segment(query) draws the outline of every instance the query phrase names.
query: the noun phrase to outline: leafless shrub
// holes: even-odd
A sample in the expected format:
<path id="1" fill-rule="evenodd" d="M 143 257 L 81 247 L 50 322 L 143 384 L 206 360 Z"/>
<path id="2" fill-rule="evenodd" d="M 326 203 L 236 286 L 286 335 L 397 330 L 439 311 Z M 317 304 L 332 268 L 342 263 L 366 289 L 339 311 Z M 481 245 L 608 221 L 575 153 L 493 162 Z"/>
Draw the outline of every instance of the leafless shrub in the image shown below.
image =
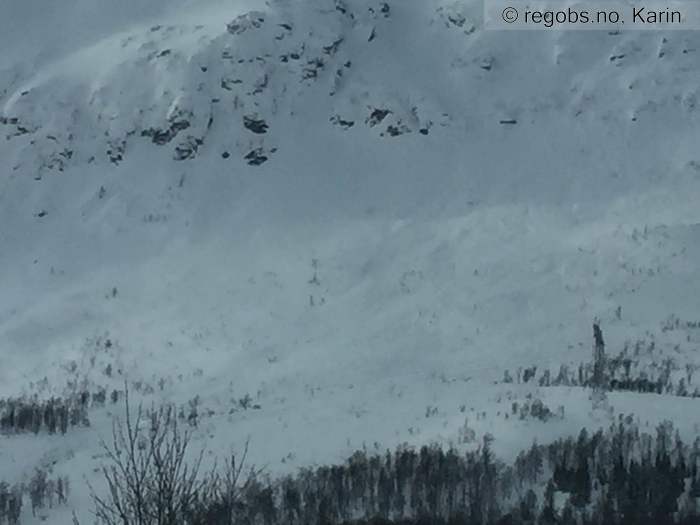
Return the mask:
<path id="1" fill-rule="evenodd" d="M 108 463 L 101 469 L 106 485 L 106 495 L 102 495 L 90 486 L 97 522 L 106 525 L 176 525 L 233 524 L 239 509 L 239 498 L 260 472 L 253 469 L 246 472 L 247 442 L 240 463 L 232 453 L 223 469 L 212 468 L 210 472 L 202 472 L 203 451 L 191 458 L 188 450 L 191 442 L 191 430 L 179 425 L 175 409 L 170 405 L 146 412 L 140 404 L 134 413 L 130 404 L 128 390 L 124 394 L 125 415 L 123 419 L 114 419 L 111 442 L 100 443 Z"/>
<path id="2" fill-rule="evenodd" d="M 105 524 L 139 525 L 187 523 L 186 516 L 192 512 L 197 502 L 208 489 L 210 481 L 199 476 L 203 453 L 199 454 L 192 463 L 187 461 L 188 449 L 191 437 L 190 431 L 180 429 L 172 407 L 168 406 L 146 413 L 140 404 L 133 414 L 127 392 L 125 396 L 125 418 L 114 420 L 111 444 L 104 441 L 100 444 L 110 464 L 101 469 L 108 488 L 107 496 L 101 496 L 91 487 L 92 496 L 96 507 L 95 513 L 99 521 Z"/>
<path id="3" fill-rule="evenodd" d="M 251 489 L 257 482 L 262 470 L 246 466 L 249 447 L 249 443 L 247 440 L 239 462 L 234 452 L 230 454 L 222 470 L 216 470 L 212 472 L 210 494 L 214 497 L 202 507 L 198 516 L 197 523 L 208 524 L 214 523 L 224 525 L 233 525 L 241 515 L 245 513 L 247 508 L 245 501 Z"/>

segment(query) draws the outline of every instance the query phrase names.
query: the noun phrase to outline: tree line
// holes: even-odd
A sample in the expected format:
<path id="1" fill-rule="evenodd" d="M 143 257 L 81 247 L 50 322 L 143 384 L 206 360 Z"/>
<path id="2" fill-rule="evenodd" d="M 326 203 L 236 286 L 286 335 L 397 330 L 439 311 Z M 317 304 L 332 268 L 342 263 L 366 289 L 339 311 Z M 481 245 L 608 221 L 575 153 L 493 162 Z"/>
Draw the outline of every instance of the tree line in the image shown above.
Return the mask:
<path id="1" fill-rule="evenodd" d="M 691 524 L 700 521 L 700 438 L 686 444 L 670 423 L 661 424 L 653 434 L 642 432 L 629 416 L 593 434 L 583 428 L 579 434 L 544 445 L 534 444 L 509 463 L 498 460 L 492 450 L 492 437 L 486 436 L 478 448 L 465 452 L 433 446 L 414 448 L 405 445 L 381 454 L 358 450 L 341 464 L 302 469 L 295 474 L 273 479 L 254 469 L 244 469 L 245 459 L 236 462 L 235 455 L 220 468 L 200 473 L 201 457 L 187 452 L 190 433 L 180 427 L 172 407 L 148 413 L 140 409 L 115 425 L 113 438 L 103 446 L 108 461 L 102 468 L 107 490 L 92 487 L 98 522 L 107 525 L 362 525 L 374 524 L 529 525 L 577 524 L 636 525 Z"/>
<path id="2" fill-rule="evenodd" d="M 4 481 L 0 481 L 0 525 L 19 525 L 21 521 L 22 510 L 28 500 L 33 516 L 37 516 L 40 510 L 66 504 L 69 496 L 70 486 L 68 478 L 63 476 L 51 477 L 48 471 L 38 467 L 27 483 L 18 483 L 11 485 Z"/>
<path id="3" fill-rule="evenodd" d="M 644 345 L 640 340 L 630 349 L 627 344 L 617 355 L 611 357 L 605 356 L 602 334 L 597 324 L 593 326 L 597 328 L 593 359 L 587 362 L 581 362 L 573 368 L 563 364 L 554 372 L 548 368 L 541 368 L 535 365 L 518 368 L 514 373 L 509 370 L 504 371 L 502 383 L 533 383 L 543 387 L 556 386 L 573 386 L 589 388 L 599 388 L 605 391 L 627 391 L 641 393 L 667 394 L 682 397 L 700 397 L 700 388 L 693 384 L 695 366 L 688 364 L 682 369 L 671 357 L 659 360 L 653 359 L 643 364 L 640 354 L 653 354 L 655 347 L 654 342 Z"/>

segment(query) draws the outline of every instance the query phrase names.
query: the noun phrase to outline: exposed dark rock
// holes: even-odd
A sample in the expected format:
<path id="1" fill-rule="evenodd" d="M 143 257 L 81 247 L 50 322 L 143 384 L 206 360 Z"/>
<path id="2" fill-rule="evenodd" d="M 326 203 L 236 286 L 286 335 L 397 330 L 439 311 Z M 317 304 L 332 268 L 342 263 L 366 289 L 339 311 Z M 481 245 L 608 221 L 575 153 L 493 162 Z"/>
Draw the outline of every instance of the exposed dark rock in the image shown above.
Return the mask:
<path id="1" fill-rule="evenodd" d="M 109 148 L 106 153 L 110 161 L 111 162 L 116 165 L 122 161 L 125 150 L 126 144 L 125 140 L 121 140 L 119 141 L 110 141 Z"/>
<path id="2" fill-rule="evenodd" d="M 450 14 L 447 18 L 449 22 L 455 26 L 459 27 L 463 27 L 464 26 L 466 22 L 466 18 L 463 14 L 459 13 L 460 14 Z"/>
<path id="3" fill-rule="evenodd" d="M 374 108 L 369 117 L 366 119 L 366 123 L 371 127 L 373 127 L 382 122 L 391 111 L 387 109 Z"/>
<path id="4" fill-rule="evenodd" d="M 195 137 L 189 136 L 186 140 L 176 146 L 173 159 L 180 161 L 190 159 L 195 157 L 199 147 L 203 144 L 203 140 Z"/>
<path id="5" fill-rule="evenodd" d="M 354 126 L 355 122 L 354 121 L 346 120 L 342 118 L 338 115 L 333 115 L 335 116 L 331 117 L 330 122 L 334 124 L 344 128 L 345 129 L 347 129 L 353 126 Z"/>
<path id="6" fill-rule="evenodd" d="M 400 121 L 395 125 L 389 125 L 386 130 L 386 134 L 392 137 L 399 136 L 403 134 L 408 133 L 412 130 Z M 385 133 L 380 134 L 383 136 Z"/>
<path id="7" fill-rule="evenodd" d="M 332 56 L 333 55 L 338 51 L 339 47 L 343 41 L 344 40 L 343 38 L 339 38 L 339 39 L 335 41 L 331 44 L 328 46 L 324 46 L 323 49 L 324 53 Z"/>
<path id="8" fill-rule="evenodd" d="M 347 8 L 345 4 L 342 0 L 335 0 L 335 9 L 341 13 L 344 14 L 348 13 L 347 12 Z"/>
<path id="9" fill-rule="evenodd" d="M 302 80 L 317 78 L 318 74 L 318 71 L 324 67 L 324 63 L 323 59 L 319 58 L 315 58 L 307 61 L 306 67 L 302 70 Z"/>
<path id="10" fill-rule="evenodd" d="M 68 149 L 51 154 L 44 162 L 43 167 L 48 169 L 57 170 L 61 172 L 64 170 L 66 161 L 70 160 L 73 155 L 73 151 Z"/>
<path id="11" fill-rule="evenodd" d="M 254 133 L 259 134 L 263 134 L 267 132 L 269 126 L 267 124 L 263 119 L 258 119 L 254 117 L 250 116 L 243 116 L 244 127 Z"/>
<path id="12" fill-rule="evenodd" d="M 261 165 L 269 159 L 264 153 L 263 148 L 256 148 L 244 156 L 244 159 L 247 160 L 247 164 L 255 166 Z"/>
<path id="13" fill-rule="evenodd" d="M 388 3 L 382 1 L 379 11 L 383 16 L 384 18 L 388 18 L 390 14 L 390 7 Z M 378 17 L 377 13 L 377 9 L 376 11 L 374 7 L 370 7 L 369 6 L 368 11 L 372 16 L 374 18 Z"/>
<path id="14" fill-rule="evenodd" d="M 227 31 L 232 34 L 237 35 L 242 33 L 249 29 L 253 28 L 256 29 L 261 27 L 265 21 L 264 14 L 260 12 L 250 12 L 239 16 L 231 22 L 227 24 Z"/>
<path id="15" fill-rule="evenodd" d="M 7 138 L 19 136 L 32 133 L 36 131 L 36 129 L 31 129 L 27 126 L 20 123 L 19 119 L 15 117 L 0 117 L 0 124 L 12 126 L 15 126 L 15 130 L 7 136 L 9 137 Z"/>
<path id="16" fill-rule="evenodd" d="M 252 92 L 252 94 L 257 94 L 262 93 L 264 89 L 268 86 L 269 81 L 269 77 L 266 73 L 264 76 L 257 81 Z"/>
<path id="17" fill-rule="evenodd" d="M 165 129 L 149 128 L 141 131 L 141 136 L 147 137 L 151 137 L 153 143 L 160 145 L 167 144 L 175 138 L 179 132 L 190 127 L 190 121 L 181 117 L 183 115 L 179 115 L 171 119 L 169 127 Z"/>
<path id="18" fill-rule="evenodd" d="M 243 81 L 239 79 L 234 79 L 222 78 L 221 81 L 221 88 L 231 91 L 232 90 L 234 85 L 241 84 L 243 83 Z"/>

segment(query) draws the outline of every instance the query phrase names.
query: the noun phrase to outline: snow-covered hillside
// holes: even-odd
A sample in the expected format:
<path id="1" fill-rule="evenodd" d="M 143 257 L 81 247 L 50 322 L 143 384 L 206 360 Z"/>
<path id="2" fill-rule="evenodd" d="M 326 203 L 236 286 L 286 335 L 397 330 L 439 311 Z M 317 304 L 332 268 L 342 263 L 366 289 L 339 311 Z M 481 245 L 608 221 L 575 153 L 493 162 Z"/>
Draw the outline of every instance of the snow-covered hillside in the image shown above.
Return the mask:
<path id="1" fill-rule="evenodd" d="M 479 1 L 269 0 L 111 2 L 79 0 L 50 4 L 36 0 L 0 5 L 0 387 L 0 395 L 66 395 L 66 388 L 121 388 L 125 379 L 148 400 L 167 400 L 186 406 L 197 395 L 202 419 L 197 438 L 213 450 L 229 449 L 251 436 L 251 457 L 274 472 L 341 458 L 362 445 L 462 441 L 466 416 L 478 433 L 492 432 L 501 454 L 600 420 L 582 390 L 559 388 L 538 393 L 552 406 L 566 405 L 566 418 L 545 424 L 502 421 L 498 400 L 530 391 L 499 383 L 505 370 L 534 365 L 553 368 L 591 359 L 591 321 L 600 318 L 612 354 L 641 338 L 677 360 L 678 367 L 699 365 L 700 221 L 700 35 L 691 32 L 483 31 Z M 97 438 L 110 432 L 106 410 L 96 410 L 89 429 L 73 429 L 66 437 L 4 436 L 0 456 L 4 479 L 22 479 L 40 462 L 72 475 L 74 486 L 95 475 Z M 613 393 L 613 410 L 653 421 L 671 417 L 692 430 L 694 400 Z M 86 513 L 87 495 L 78 491 L 73 506 Z"/>

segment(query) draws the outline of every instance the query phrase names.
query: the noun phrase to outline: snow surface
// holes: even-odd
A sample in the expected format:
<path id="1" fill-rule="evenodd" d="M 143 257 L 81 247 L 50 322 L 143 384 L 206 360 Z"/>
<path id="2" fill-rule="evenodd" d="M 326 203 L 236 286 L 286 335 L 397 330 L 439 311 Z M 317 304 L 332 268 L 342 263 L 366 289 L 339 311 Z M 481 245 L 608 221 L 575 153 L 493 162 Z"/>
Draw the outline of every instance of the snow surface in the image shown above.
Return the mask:
<path id="1" fill-rule="evenodd" d="M 504 395 L 524 396 L 536 387 L 494 385 L 506 369 L 589 360 L 592 320 L 599 317 L 611 352 L 638 338 L 656 338 L 695 364 L 700 332 L 662 333 L 661 323 L 670 316 L 697 321 L 700 289 L 700 34 L 691 32 L 500 32 L 481 29 L 479 1 L 394 1 L 354 0 L 186 1 L 22 0 L 0 4 L 0 178 L 0 396 L 65 394 L 68 381 L 117 389 L 124 379 L 144 385 L 143 399 L 186 403 L 198 395 L 205 416 L 197 432 L 198 443 L 218 454 L 251 439 L 251 457 L 273 474 L 343 458 L 357 447 L 392 447 L 401 442 L 460 444 L 466 417 L 479 436 L 489 431 L 504 458 L 532 442 L 608 423 L 607 414 L 592 412 L 586 391 L 559 387 L 537 393 L 552 406 L 566 405 L 565 419 L 552 423 L 503 421 Z M 71 504 L 81 517 L 90 515 L 82 478 L 96 480 L 98 438 L 110 433 L 108 410 L 91 413 L 92 427 L 57 436 L 4 436 L 0 452 L 3 479 L 20 481 L 41 463 L 72 476 Z M 700 419 L 693 399 L 616 393 L 609 399 L 615 413 L 636 413 L 642 423 L 670 418 L 691 433 Z M 228 412 L 247 393 L 260 408 Z M 51 523 L 70 523 L 70 509 L 52 513 Z M 245 127 L 250 121 L 265 121 L 264 134 Z"/>

